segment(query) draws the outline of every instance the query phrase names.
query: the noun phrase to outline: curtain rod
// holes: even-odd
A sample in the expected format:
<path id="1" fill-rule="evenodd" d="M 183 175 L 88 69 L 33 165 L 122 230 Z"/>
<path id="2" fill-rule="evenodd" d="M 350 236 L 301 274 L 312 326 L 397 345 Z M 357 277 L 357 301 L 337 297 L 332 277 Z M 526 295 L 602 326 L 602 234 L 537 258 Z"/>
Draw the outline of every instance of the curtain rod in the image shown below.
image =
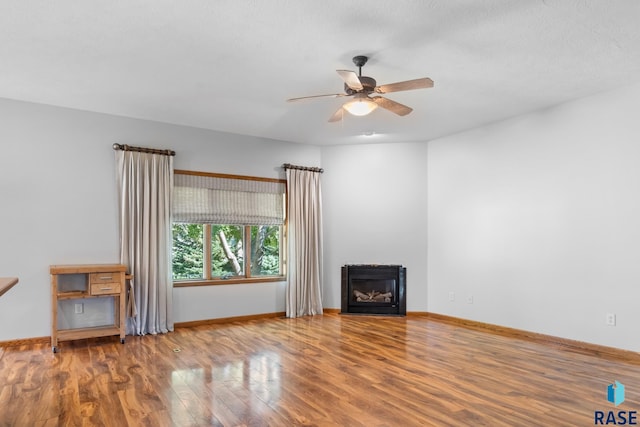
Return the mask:
<path id="1" fill-rule="evenodd" d="M 130 151 L 148 153 L 154 154 L 158 154 L 170 156 L 175 156 L 176 152 L 172 150 L 154 149 L 150 148 L 138 147 L 131 146 L 124 144 L 116 144 L 118 143 L 112 145 L 114 150 Z"/>
<path id="2" fill-rule="evenodd" d="M 281 166 L 285 169 L 291 169 L 304 170 L 316 172 L 321 173 L 325 171 L 321 168 L 316 167 L 312 167 L 298 166 L 287 163 L 286 163 Z"/>

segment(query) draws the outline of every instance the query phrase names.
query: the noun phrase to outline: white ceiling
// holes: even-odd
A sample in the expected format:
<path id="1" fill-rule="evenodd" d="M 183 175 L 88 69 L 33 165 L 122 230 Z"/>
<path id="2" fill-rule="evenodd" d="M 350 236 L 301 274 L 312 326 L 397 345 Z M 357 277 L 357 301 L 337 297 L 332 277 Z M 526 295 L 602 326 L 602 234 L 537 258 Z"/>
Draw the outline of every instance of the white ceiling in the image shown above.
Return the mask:
<path id="1" fill-rule="evenodd" d="M 0 0 L 0 97 L 303 143 L 323 145 L 380 142 L 423 141 L 640 81 L 640 3 L 636 0 L 481 0 L 261 0 Z M 401 117 L 380 109 L 365 118 L 347 116 L 337 124 L 326 122 L 345 100 L 335 97 L 295 103 L 284 102 L 292 97 L 343 92 L 342 83 L 335 69 L 356 69 L 350 58 L 361 53 L 371 58 L 362 72 L 383 84 L 429 76 L 435 81 L 435 88 L 388 94 L 388 98 L 415 108 L 409 116 Z M 374 137 L 362 137 L 364 132 L 375 132 Z"/>

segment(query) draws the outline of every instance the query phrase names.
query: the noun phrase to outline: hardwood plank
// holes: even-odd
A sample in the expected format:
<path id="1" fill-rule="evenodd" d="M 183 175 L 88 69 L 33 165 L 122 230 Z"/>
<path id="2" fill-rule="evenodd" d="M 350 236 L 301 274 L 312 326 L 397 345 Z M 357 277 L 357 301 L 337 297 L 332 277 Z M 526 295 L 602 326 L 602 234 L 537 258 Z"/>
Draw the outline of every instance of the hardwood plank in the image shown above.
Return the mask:
<path id="1" fill-rule="evenodd" d="M 274 313 L 268 313 L 252 315 L 230 317 L 186 322 L 178 322 L 174 324 L 175 328 L 182 328 L 224 323 L 229 323 L 243 321 L 264 319 L 271 318 L 281 318 L 285 317 L 286 312 L 276 312 Z"/>
<path id="2" fill-rule="evenodd" d="M 58 427 L 58 419 L 56 416 L 55 418 L 51 418 L 46 420 L 36 421 L 34 424 L 33 423 L 34 427 Z"/>
<path id="3" fill-rule="evenodd" d="M 640 405 L 640 364 L 637 358 L 613 356 L 512 335 L 425 316 L 392 317 L 370 316 L 347 316 L 331 313 L 320 316 L 294 319 L 260 318 L 238 320 L 224 324 L 201 324 L 163 335 L 127 338 L 127 344 L 121 345 L 116 337 L 81 340 L 68 343 L 60 353 L 52 354 L 47 343 L 31 342 L 0 348 L 0 426 L 28 425 L 145 426 L 433 426 L 461 425 L 526 426 L 550 425 L 557 426 L 593 425 L 594 410 L 636 410 Z M 606 400 L 606 387 L 615 379 L 627 386 L 626 401 L 617 409 Z"/>

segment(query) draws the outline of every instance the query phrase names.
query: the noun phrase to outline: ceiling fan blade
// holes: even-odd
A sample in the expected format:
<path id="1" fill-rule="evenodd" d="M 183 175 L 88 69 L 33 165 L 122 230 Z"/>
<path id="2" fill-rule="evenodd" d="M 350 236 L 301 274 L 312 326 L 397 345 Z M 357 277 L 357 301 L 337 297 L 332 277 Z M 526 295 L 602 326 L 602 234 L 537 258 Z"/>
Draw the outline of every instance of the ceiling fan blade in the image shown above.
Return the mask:
<path id="1" fill-rule="evenodd" d="M 383 94 L 387 93 L 417 89 L 430 88 L 434 86 L 434 82 L 429 78 L 421 78 L 419 79 L 411 80 L 389 84 L 378 86 L 375 88 L 375 92 Z"/>
<path id="2" fill-rule="evenodd" d="M 317 98 L 332 97 L 332 98 L 348 96 L 347 94 L 327 94 L 323 95 L 317 95 L 311 96 L 299 97 L 288 99 L 287 98 L 287 102 L 292 102 L 309 99 Z"/>
<path id="3" fill-rule="evenodd" d="M 337 72 L 347 85 L 350 88 L 357 91 L 359 90 L 363 90 L 364 88 L 358 76 L 355 72 L 348 70 L 336 70 Z"/>
<path id="4" fill-rule="evenodd" d="M 328 121 L 331 122 L 341 121 L 344 115 L 344 111 L 343 107 L 340 107 L 330 118 Z"/>
<path id="5" fill-rule="evenodd" d="M 413 111 L 413 109 L 409 107 L 386 98 L 379 96 L 375 96 L 370 98 L 379 106 L 401 116 L 405 116 Z"/>

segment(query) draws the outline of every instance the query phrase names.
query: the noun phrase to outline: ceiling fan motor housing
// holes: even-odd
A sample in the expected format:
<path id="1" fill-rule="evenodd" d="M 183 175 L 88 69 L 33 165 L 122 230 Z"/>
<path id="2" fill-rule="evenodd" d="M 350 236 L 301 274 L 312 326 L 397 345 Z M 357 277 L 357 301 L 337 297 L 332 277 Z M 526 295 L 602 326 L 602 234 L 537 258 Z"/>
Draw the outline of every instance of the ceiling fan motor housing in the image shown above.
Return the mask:
<path id="1" fill-rule="evenodd" d="M 359 76 L 358 78 L 364 88 L 360 91 L 352 89 L 345 83 L 344 85 L 344 89 L 347 94 L 350 95 L 360 92 L 369 93 L 373 92 L 377 84 L 376 80 L 370 77 L 364 76 Z"/>

